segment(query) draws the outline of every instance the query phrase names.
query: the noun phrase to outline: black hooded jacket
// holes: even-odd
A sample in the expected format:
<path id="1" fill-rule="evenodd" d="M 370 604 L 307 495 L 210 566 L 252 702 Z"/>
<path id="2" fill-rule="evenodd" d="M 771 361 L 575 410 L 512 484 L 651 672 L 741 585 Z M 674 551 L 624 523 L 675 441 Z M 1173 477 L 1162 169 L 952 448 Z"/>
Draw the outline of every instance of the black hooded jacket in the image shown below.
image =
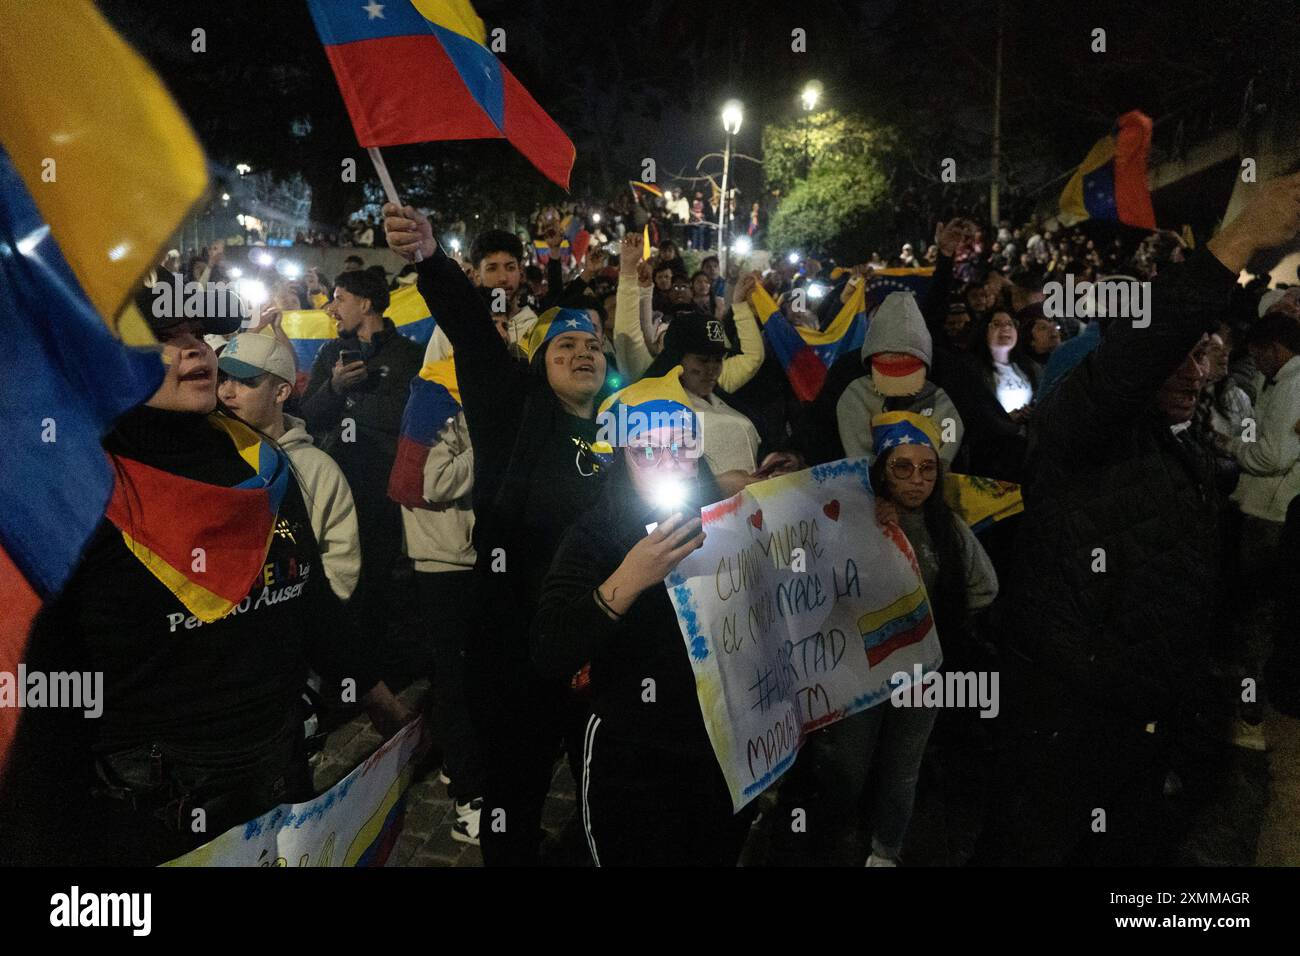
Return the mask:
<path id="1" fill-rule="evenodd" d="M 1031 720 L 1070 724 L 1099 719 L 1142 724 L 1175 716 L 1192 717 L 1207 700 L 1200 683 L 1221 571 L 1213 456 L 1187 433 L 1177 438 L 1153 404 L 1161 384 L 1175 371 L 1205 332 L 1214 328 L 1230 301 L 1237 277 L 1204 249 L 1154 282 L 1151 324 L 1141 329 L 1126 321 L 1113 322 L 1096 350 L 1047 397 L 1032 419 L 1024 516 L 1017 541 L 1017 559 L 1005 605 L 1007 633 L 1017 658 L 1028 661 Z"/>

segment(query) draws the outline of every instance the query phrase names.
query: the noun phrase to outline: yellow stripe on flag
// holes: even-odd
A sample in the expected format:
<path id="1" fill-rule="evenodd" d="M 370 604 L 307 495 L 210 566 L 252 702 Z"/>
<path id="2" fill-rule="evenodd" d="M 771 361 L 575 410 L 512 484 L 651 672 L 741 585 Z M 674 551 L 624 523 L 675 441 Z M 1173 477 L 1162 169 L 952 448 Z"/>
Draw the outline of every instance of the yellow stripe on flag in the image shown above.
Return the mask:
<path id="1" fill-rule="evenodd" d="M 203 152 L 190 126 L 148 64 L 132 50 L 90 2 L 83 0 L 0 2 L 0 83 L 5 102 L 0 111 L 0 138 L 90 301 L 115 333 L 127 339 L 154 340 L 137 316 L 123 326 L 117 319 L 143 276 L 153 267 L 185 216 L 205 193 L 208 182 Z"/>
<path id="2" fill-rule="evenodd" d="M 1059 202 L 1059 217 L 1065 225 L 1070 225 L 1090 218 L 1083 196 L 1083 177 L 1104 165 L 1114 157 L 1115 145 L 1114 136 L 1107 135 L 1096 142 L 1062 191 Z"/>
<path id="3" fill-rule="evenodd" d="M 902 617 L 916 610 L 925 598 L 925 592 L 924 587 L 919 587 L 914 591 L 898 599 L 887 606 L 867 613 L 860 617 L 858 621 L 858 627 L 861 634 L 865 635 L 877 630 L 892 620 Z"/>
<path id="4" fill-rule="evenodd" d="M 174 594 L 187 610 L 204 623 L 211 623 L 223 618 L 236 604 L 190 580 L 147 547 L 122 530 L 123 540 L 127 547 L 151 574 Z M 273 530 L 268 536 L 267 546 L 269 546 Z"/>
<path id="5" fill-rule="evenodd" d="M 468 0 L 411 0 L 413 5 L 421 15 L 431 22 L 454 32 L 486 47 L 487 41 L 485 25 Z"/>

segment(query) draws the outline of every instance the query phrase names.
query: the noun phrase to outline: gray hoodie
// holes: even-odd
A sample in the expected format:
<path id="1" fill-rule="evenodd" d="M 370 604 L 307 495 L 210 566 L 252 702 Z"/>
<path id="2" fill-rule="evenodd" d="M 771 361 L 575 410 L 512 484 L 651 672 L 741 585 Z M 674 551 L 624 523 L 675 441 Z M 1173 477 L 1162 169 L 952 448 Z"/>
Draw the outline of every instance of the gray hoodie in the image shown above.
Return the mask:
<path id="1" fill-rule="evenodd" d="M 946 465 L 951 465 L 959 449 L 964 432 L 964 426 L 958 411 L 946 392 L 927 379 L 918 393 L 910 396 L 884 396 L 875 389 L 870 368 L 871 356 L 884 352 L 908 354 L 920 359 L 929 368 L 932 363 L 932 339 L 912 293 L 896 292 L 886 297 L 872 318 L 864 339 L 861 355 L 866 374 L 849 383 L 836 404 L 837 428 L 847 457 L 865 456 L 874 463 L 871 419 L 886 411 L 911 411 L 934 419 L 935 427 L 944 440 L 938 454 Z"/>
<path id="2" fill-rule="evenodd" d="M 328 454 L 316 447 L 302 420 L 286 414 L 284 420 L 287 431 L 278 441 L 289 457 L 310 513 L 310 522 L 321 552 L 323 569 L 333 591 L 342 600 L 347 600 L 355 588 L 361 568 L 358 528 L 354 501 L 350 487 L 340 468 Z"/>

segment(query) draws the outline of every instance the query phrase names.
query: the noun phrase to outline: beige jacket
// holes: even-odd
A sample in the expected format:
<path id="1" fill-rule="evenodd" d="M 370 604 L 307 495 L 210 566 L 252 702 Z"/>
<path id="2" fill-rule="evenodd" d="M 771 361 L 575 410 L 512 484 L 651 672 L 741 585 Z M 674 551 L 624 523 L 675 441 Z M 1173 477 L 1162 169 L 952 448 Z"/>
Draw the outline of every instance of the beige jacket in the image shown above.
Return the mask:
<path id="1" fill-rule="evenodd" d="M 473 452 L 463 411 L 444 426 L 436 444 L 431 448 L 423 470 L 423 497 L 431 507 L 414 509 L 402 507 L 402 517 L 407 553 L 420 573 L 465 570 L 473 567 L 476 557 L 471 539 L 474 521 L 470 495 L 473 485 Z"/>
<path id="2" fill-rule="evenodd" d="M 641 288 L 635 277 L 620 277 L 617 291 L 614 336 L 614 344 L 619 370 L 628 384 L 639 380 L 655 360 L 648 346 L 641 313 L 648 310 L 654 287 Z M 762 365 L 765 355 L 763 339 L 755 315 L 747 302 L 733 306 L 741 354 L 726 357 L 718 384 L 724 391 L 733 393 L 751 380 Z"/>
<path id="3" fill-rule="evenodd" d="M 310 523 L 321 553 L 323 569 L 333 591 L 342 600 L 347 600 L 354 591 L 361 570 L 361 555 L 355 504 L 350 487 L 340 468 L 327 453 L 316 447 L 302 420 L 286 414 L 284 419 L 287 430 L 278 442 L 289 456 L 310 515 Z"/>

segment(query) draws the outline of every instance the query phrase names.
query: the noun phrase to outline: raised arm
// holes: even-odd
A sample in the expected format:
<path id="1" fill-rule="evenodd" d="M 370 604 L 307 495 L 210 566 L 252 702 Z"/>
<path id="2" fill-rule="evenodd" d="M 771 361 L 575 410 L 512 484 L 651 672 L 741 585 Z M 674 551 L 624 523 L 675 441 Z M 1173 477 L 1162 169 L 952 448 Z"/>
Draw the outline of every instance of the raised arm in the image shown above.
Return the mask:
<path id="1" fill-rule="evenodd" d="M 641 262 L 641 236 L 630 233 L 622 241 L 620 261 L 620 275 L 617 289 L 614 334 L 615 355 L 620 369 L 628 382 L 634 382 L 642 376 L 653 360 L 644 337 L 641 321 L 641 301 L 644 294 L 648 301 L 649 291 L 643 287 L 643 272 L 648 272 L 648 266 Z"/>
<path id="2" fill-rule="evenodd" d="M 1265 183 L 1242 213 L 1182 266 L 1163 274 L 1151 285 L 1149 323 L 1121 317 L 1112 321 L 1095 353 L 1054 391 L 1048 406 L 1054 437 L 1081 452 L 1110 441 L 1116 427 L 1147 408 L 1163 382 L 1177 369 L 1205 332 L 1212 330 L 1229 308 L 1238 275 L 1256 252 L 1288 242 L 1300 227 L 1300 173 Z"/>
<path id="3" fill-rule="evenodd" d="M 741 355 L 726 357 L 718 384 L 726 391 L 735 392 L 749 382 L 759 370 L 765 357 L 763 338 L 754 313 L 747 300 L 757 281 L 755 272 L 741 277 L 733 297 L 733 309 Z"/>

